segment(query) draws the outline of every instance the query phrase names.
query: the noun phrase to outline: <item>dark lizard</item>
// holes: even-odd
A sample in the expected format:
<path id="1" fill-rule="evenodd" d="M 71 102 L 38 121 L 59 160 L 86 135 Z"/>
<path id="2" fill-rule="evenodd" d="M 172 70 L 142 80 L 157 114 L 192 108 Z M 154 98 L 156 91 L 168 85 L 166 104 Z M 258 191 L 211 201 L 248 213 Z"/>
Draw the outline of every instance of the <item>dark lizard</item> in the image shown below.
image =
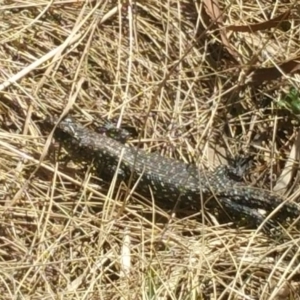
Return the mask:
<path id="1" fill-rule="evenodd" d="M 281 197 L 268 191 L 244 185 L 232 176 L 234 172 L 230 166 L 221 165 L 213 172 L 200 171 L 196 165 L 192 165 L 154 153 L 148 153 L 143 150 L 128 146 L 116 140 L 88 129 L 69 117 L 58 123 L 55 133 L 55 138 L 62 143 L 65 148 L 74 158 L 93 163 L 100 175 L 112 178 L 118 168 L 118 178 L 126 182 L 131 178 L 135 184 L 138 180 L 136 191 L 146 196 L 153 195 L 154 199 L 158 201 L 172 203 L 182 203 L 192 208 L 200 209 L 203 201 L 211 197 L 217 199 L 220 205 L 234 219 L 248 218 L 257 226 L 261 224 L 272 211 L 281 206 L 273 219 L 280 223 L 285 222 L 287 218 L 297 218 L 300 214 L 300 210 L 297 204 L 289 202 L 284 203 Z M 269 221 L 265 224 L 268 231 L 273 226 L 273 221 Z M 46 122 L 55 125 L 57 120 L 51 119 Z M 266 214 L 260 213 L 259 209 L 265 210 Z"/>

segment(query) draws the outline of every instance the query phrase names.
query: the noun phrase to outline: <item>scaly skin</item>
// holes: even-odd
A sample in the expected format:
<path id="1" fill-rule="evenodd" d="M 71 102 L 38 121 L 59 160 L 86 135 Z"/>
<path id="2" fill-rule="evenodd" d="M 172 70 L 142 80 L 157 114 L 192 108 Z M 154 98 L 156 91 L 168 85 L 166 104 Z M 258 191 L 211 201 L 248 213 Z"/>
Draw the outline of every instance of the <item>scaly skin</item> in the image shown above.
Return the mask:
<path id="1" fill-rule="evenodd" d="M 236 220 L 246 217 L 254 221 L 257 226 L 265 220 L 266 216 L 279 206 L 282 206 L 273 219 L 282 223 L 288 218 L 295 218 L 299 216 L 300 212 L 298 205 L 289 202 L 283 203 L 282 198 L 268 191 L 244 185 L 237 181 L 232 174 L 234 170 L 229 166 L 222 165 L 213 172 L 200 171 L 196 165 L 188 165 L 183 162 L 168 158 L 155 153 L 148 153 L 142 150 L 127 146 L 116 140 L 88 129 L 79 124 L 71 118 L 66 118 L 57 125 L 55 136 L 73 157 L 82 161 L 93 162 L 100 177 L 111 178 L 115 173 L 119 163 L 118 175 L 119 179 L 127 182 L 132 175 L 133 183 L 139 181 L 136 190 L 145 196 L 153 195 L 155 200 L 159 202 L 176 203 L 178 199 L 188 207 L 200 209 L 202 201 L 211 198 L 215 198 L 226 212 Z M 56 123 L 56 119 L 46 121 L 52 125 Z M 260 214 L 258 209 L 266 210 L 266 215 Z M 270 220 L 267 226 L 273 226 Z"/>

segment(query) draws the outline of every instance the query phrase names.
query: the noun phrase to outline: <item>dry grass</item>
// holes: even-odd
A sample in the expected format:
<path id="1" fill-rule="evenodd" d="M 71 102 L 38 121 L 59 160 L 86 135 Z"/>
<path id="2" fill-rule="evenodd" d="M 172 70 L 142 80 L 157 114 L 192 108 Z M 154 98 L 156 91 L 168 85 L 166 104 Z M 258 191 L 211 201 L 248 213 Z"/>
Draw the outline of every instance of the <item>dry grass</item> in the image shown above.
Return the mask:
<path id="1" fill-rule="evenodd" d="M 207 1 L 139 1 L 127 6 L 116 1 L 93 1 L 89 4 L 77 1 L 0 1 L 1 58 L 0 149 L 1 206 L 0 237 L 0 299 L 299 299 L 299 248 L 298 235 L 289 229 L 290 239 L 280 243 L 253 230 L 235 229 L 226 225 L 204 225 L 194 220 L 172 217 L 167 224 L 168 213 L 146 202 L 130 200 L 126 202 L 122 201 L 122 190 L 112 194 L 113 184 L 110 188 L 102 184 L 78 162 L 63 165 L 63 159 L 56 159 L 57 148 L 49 143 L 39 125 L 42 118 L 68 110 L 79 120 L 103 123 L 103 119 L 111 119 L 120 124 L 134 127 L 140 136 L 131 143 L 171 156 L 211 168 L 242 151 L 256 153 L 256 164 L 250 181 L 270 190 L 274 185 L 274 176 L 281 174 L 295 139 L 294 118 L 287 111 L 277 109 L 274 103 L 287 86 L 299 87 L 297 75 L 284 74 L 275 81 L 265 80 L 263 85 L 251 85 L 249 68 L 279 67 L 281 63 L 298 56 L 300 28 L 296 13 L 299 8 L 285 1 L 219 1 L 225 25 L 258 24 L 290 10 L 287 24 L 255 32 L 227 32 L 229 44 L 240 57 L 237 63 L 220 37 L 220 27 L 216 26 L 203 6 Z M 48 148 L 49 155 L 43 155 Z"/>

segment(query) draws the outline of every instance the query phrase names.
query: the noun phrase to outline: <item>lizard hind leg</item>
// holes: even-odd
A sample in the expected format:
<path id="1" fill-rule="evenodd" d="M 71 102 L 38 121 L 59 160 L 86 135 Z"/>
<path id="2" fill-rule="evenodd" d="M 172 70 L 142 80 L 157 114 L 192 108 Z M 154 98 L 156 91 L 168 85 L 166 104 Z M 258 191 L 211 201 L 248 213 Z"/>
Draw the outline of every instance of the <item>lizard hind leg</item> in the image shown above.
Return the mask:
<path id="1" fill-rule="evenodd" d="M 249 207 L 245 205 L 237 203 L 228 198 L 220 197 L 218 200 L 225 210 L 227 214 L 236 222 L 244 223 L 248 227 L 253 227 L 257 228 L 262 225 L 262 230 L 265 234 L 274 236 L 278 232 L 277 228 L 278 226 L 277 222 L 267 218 L 267 216 L 262 213 L 257 209 Z"/>

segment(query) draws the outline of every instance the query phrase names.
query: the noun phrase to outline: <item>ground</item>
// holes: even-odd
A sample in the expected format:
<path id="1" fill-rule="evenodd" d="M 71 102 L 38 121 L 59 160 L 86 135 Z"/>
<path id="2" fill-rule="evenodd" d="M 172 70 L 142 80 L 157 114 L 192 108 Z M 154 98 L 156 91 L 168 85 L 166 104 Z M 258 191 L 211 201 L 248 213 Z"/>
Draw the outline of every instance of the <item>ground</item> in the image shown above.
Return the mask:
<path id="1" fill-rule="evenodd" d="M 249 175 L 244 179 L 247 184 L 281 193 L 284 200 L 298 202 L 298 176 L 295 160 L 299 154 L 298 122 L 299 16 L 299 7 L 295 1 L 235 1 L 229 0 L 175 1 L 27 1 L 1 1 L 0 84 L 0 179 L 1 186 L 0 235 L 0 299 L 300 299 L 299 280 L 299 235 L 296 226 L 286 226 L 283 239 L 275 239 L 256 230 L 230 223 L 222 224 L 214 216 L 202 222 L 192 217 L 181 218 L 157 207 L 152 201 L 135 195 L 126 199 L 126 187 L 102 182 L 93 171 L 92 167 L 72 158 L 43 128 L 43 120 L 49 116 L 71 114 L 76 120 L 96 130 L 106 122 L 130 129 L 133 133 L 129 142 L 132 146 L 196 164 L 207 171 L 239 155 L 254 155 L 254 162 Z"/>

